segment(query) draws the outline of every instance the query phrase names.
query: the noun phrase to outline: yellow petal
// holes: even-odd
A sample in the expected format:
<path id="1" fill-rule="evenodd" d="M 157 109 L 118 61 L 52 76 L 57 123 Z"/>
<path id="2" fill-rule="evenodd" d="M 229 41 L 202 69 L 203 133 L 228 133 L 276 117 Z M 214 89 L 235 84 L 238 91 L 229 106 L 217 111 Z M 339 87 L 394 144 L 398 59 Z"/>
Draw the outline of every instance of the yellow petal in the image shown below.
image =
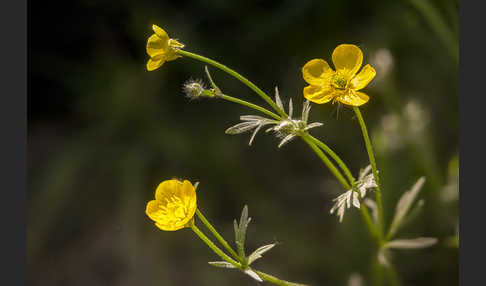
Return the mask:
<path id="1" fill-rule="evenodd" d="M 159 207 L 159 203 L 155 200 L 152 200 L 147 203 L 146 209 L 146 213 L 152 220 L 156 221 L 160 218 L 161 214 L 160 213 L 161 211 Z"/>
<path id="2" fill-rule="evenodd" d="M 321 104 L 324 103 L 329 102 L 334 96 L 333 92 L 334 93 L 332 88 L 324 88 L 320 86 L 315 86 L 311 85 L 304 88 L 303 92 L 306 99 L 315 103 Z"/>
<path id="3" fill-rule="evenodd" d="M 165 30 L 164 30 L 158 26 L 154 24 L 152 27 L 152 28 L 156 35 L 160 37 L 163 40 L 169 40 L 169 37 Z"/>
<path id="4" fill-rule="evenodd" d="M 321 85 L 327 81 L 333 76 L 334 72 L 326 61 L 321 59 L 313 59 L 305 64 L 302 69 L 302 73 L 304 80 L 308 83 L 312 85 Z"/>
<path id="5" fill-rule="evenodd" d="M 170 180 L 166 180 L 160 183 L 157 188 L 156 191 L 155 197 L 157 201 L 164 201 L 165 199 L 166 198 L 171 196 L 177 193 L 177 190 L 182 183 L 176 179 L 172 179 Z"/>
<path id="6" fill-rule="evenodd" d="M 162 230 L 167 231 L 175 231 L 181 229 L 185 227 L 185 224 L 180 224 L 182 225 L 176 224 L 178 225 L 170 224 L 164 224 L 157 222 L 156 221 L 155 225 Z"/>
<path id="7" fill-rule="evenodd" d="M 149 37 L 148 42 L 147 40 L 146 50 L 150 57 L 155 57 L 155 56 L 167 53 L 167 52 L 169 48 L 168 41 L 168 37 L 167 39 L 163 39 L 158 36 L 158 35 L 154 34 L 153 35 Z"/>
<path id="8" fill-rule="evenodd" d="M 375 77 L 376 73 L 375 69 L 368 64 L 357 74 L 357 75 L 353 77 L 350 83 L 350 88 L 355 90 L 359 90 L 367 86 L 370 81 Z"/>
<path id="9" fill-rule="evenodd" d="M 173 51 L 171 51 L 167 54 L 166 61 L 171 61 L 176 59 L 182 57 L 182 56 Z"/>
<path id="10" fill-rule="evenodd" d="M 355 45 L 349 44 L 342 44 L 334 49 L 332 56 L 332 60 L 337 72 L 343 75 L 350 77 L 354 75 L 358 71 L 362 64 L 363 59 L 363 55 L 361 50 Z"/>
<path id="11" fill-rule="evenodd" d="M 152 58 L 148 60 L 147 65 L 147 69 L 148 71 L 152 71 L 158 68 L 163 65 L 164 61 L 165 63 L 165 58 L 163 57 L 159 57 L 158 61 L 157 58 Z"/>
<path id="12" fill-rule="evenodd" d="M 357 91 L 349 90 L 348 91 L 341 95 L 337 97 L 336 96 L 336 100 L 344 104 L 350 105 L 353 106 L 358 106 L 362 105 L 367 102 L 369 98 L 365 93 Z"/>

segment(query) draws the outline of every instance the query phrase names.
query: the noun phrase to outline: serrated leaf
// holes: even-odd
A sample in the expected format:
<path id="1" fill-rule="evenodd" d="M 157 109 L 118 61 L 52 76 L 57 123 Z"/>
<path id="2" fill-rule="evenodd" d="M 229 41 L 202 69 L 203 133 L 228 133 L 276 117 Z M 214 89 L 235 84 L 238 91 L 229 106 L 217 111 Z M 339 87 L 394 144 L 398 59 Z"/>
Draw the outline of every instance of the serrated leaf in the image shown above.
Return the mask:
<path id="1" fill-rule="evenodd" d="M 233 135 L 243 133 L 248 131 L 258 126 L 259 124 L 259 122 L 251 121 L 249 122 L 245 122 L 239 123 L 229 128 L 225 131 L 226 134 Z"/>
<path id="2" fill-rule="evenodd" d="M 277 106 L 281 109 L 284 110 L 284 108 L 283 104 L 279 95 L 279 91 L 277 85 L 275 88 L 275 98 Z"/>
<path id="3" fill-rule="evenodd" d="M 235 266 L 228 262 L 224 261 L 216 261 L 212 262 L 208 262 L 208 264 L 209 264 L 216 267 L 225 268 L 236 268 Z"/>
<path id="4" fill-rule="evenodd" d="M 263 280 L 259 277 L 257 273 L 256 273 L 252 270 L 249 268 L 245 270 L 244 273 L 248 275 L 254 279 L 259 282 L 263 282 Z"/>
<path id="5" fill-rule="evenodd" d="M 260 247 L 253 252 L 248 258 L 248 265 L 249 265 L 256 260 L 262 257 L 263 254 L 273 248 L 276 244 L 269 244 Z"/>
<path id="6" fill-rule="evenodd" d="M 404 249 L 416 249 L 429 247 L 437 243 L 437 238 L 429 237 L 418 237 L 420 238 L 410 239 L 400 239 L 394 240 L 387 242 L 384 246 L 385 248 Z"/>
<path id="7" fill-rule="evenodd" d="M 417 181 L 412 187 L 409 191 L 405 192 L 399 200 L 397 204 L 394 217 L 391 224 L 389 233 L 388 237 L 393 237 L 393 236 L 401 225 L 403 221 L 414 201 L 423 186 L 425 182 L 425 177 L 420 177 Z"/>

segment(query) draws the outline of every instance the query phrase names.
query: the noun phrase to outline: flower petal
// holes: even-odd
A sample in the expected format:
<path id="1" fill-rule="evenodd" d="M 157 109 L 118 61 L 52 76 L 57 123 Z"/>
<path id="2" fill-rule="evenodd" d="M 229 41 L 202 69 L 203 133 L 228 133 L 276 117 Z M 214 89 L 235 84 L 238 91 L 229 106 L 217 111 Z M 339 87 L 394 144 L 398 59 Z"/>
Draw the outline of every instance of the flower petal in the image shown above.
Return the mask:
<path id="1" fill-rule="evenodd" d="M 154 24 L 152 27 L 153 30 L 155 34 L 163 40 L 169 41 L 169 37 L 165 30 L 164 30 L 158 26 Z"/>
<path id="2" fill-rule="evenodd" d="M 350 105 L 353 106 L 358 106 L 362 105 L 367 102 L 369 98 L 365 93 L 357 91 L 349 90 L 345 93 L 337 97 L 336 96 L 336 100 L 344 104 Z"/>
<path id="3" fill-rule="evenodd" d="M 158 68 L 163 65 L 166 60 L 164 55 L 161 55 L 154 57 L 150 59 L 149 60 L 147 63 L 147 69 L 148 71 L 152 71 Z"/>
<path id="4" fill-rule="evenodd" d="M 155 57 L 155 56 L 167 53 L 168 49 L 169 49 L 168 38 L 164 39 L 160 38 L 158 35 L 154 34 L 150 36 L 147 42 L 146 48 L 147 54 L 151 57 Z"/>
<path id="5" fill-rule="evenodd" d="M 359 90 L 367 86 L 370 81 L 375 77 L 376 73 L 375 69 L 371 66 L 368 63 L 367 65 L 362 68 L 362 69 L 357 75 L 353 77 L 350 83 L 350 88 L 355 90 Z"/>
<path id="6" fill-rule="evenodd" d="M 305 87 L 303 91 L 304 95 L 305 98 L 310 101 L 320 104 L 328 102 L 334 97 L 334 94 L 333 89 L 329 88 L 324 88 L 321 86 L 310 85 L 310 86 Z"/>
<path id="7" fill-rule="evenodd" d="M 164 224 L 157 222 L 156 221 L 155 225 L 162 230 L 167 231 L 175 231 L 183 228 L 186 226 L 183 224 L 176 224 L 178 225 L 171 224 Z"/>
<path id="8" fill-rule="evenodd" d="M 157 201 L 165 201 L 165 198 L 172 196 L 177 194 L 177 190 L 181 187 L 182 183 L 176 179 L 172 179 L 170 180 L 166 180 L 159 184 L 156 190 L 156 192 L 155 197 Z"/>
<path id="9" fill-rule="evenodd" d="M 152 200 L 148 202 L 146 208 L 146 213 L 152 220 L 156 221 L 158 216 L 157 217 L 157 213 L 161 210 L 159 208 L 159 204 L 156 200 Z"/>
<path id="10" fill-rule="evenodd" d="M 312 85 L 322 85 L 323 82 L 329 81 L 335 72 L 331 69 L 329 65 L 325 60 L 319 59 L 313 59 L 305 64 L 302 70 L 303 77 L 306 82 Z"/>
<path id="11" fill-rule="evenodd" d="M 332 60 L 335 67 L 336 71 L 342 74 L 350 77 L 354 75 L 358 71 L 362 64 L 363 58 L 363 54 L 361 50 L 356 45 L 348 44 L 342 44 L 334 49 L 332 56 Z"/>

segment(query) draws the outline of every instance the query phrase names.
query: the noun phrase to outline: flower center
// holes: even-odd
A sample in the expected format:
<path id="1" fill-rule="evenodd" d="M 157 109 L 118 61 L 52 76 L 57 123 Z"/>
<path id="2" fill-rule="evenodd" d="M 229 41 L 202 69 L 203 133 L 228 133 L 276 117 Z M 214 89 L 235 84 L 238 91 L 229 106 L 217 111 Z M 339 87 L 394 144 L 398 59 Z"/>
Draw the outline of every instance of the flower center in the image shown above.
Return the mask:
<path id="1" fill-rule="evenodd" d="M 331 83 L 333 87 L 337 89 L 341 89 L 343 90 L 346 88 L 347 82 L 346 78 L 343 76 L 337 73 L 333 76 L 332 83 Z"/>

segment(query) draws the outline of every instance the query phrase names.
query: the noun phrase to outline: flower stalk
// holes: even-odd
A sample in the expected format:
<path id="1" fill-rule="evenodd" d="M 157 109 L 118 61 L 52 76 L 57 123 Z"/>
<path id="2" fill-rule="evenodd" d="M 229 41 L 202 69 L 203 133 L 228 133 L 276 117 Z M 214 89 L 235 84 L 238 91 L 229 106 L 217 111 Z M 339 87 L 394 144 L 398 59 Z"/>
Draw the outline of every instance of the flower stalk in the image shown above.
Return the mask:
<path id="1" fill-rule="evenodd" d="M 376 200 L 378 208 L 378 225 L 381 240 L 383 239 L 384 227 L 384 218 L 382 201 L 381 192 L 381 186 L 376 165 L 375 157 L 365 122 L 358 107 L 352 107 L 358 119 L 362 132 L 370 162 L 372 169 L 373 175 L 375 179 L 377 185 L 376 190 Z"/>
<path id="2" fill-rule="evenodd" d="M 183 50 L 179 50 L 175 51 L 180 55 L 188 57 L 211 65 L 224 71 L 230 75 L 234 77 L 246 85 L 256 93 L 270 105 L 276 111 L 283 117 L 287 117 L 287 114 L 273 102 L 271 98 L 264 92 L 249 80 L 238 73 L 232 69 L 218 62 L 203 56 Z"/>

